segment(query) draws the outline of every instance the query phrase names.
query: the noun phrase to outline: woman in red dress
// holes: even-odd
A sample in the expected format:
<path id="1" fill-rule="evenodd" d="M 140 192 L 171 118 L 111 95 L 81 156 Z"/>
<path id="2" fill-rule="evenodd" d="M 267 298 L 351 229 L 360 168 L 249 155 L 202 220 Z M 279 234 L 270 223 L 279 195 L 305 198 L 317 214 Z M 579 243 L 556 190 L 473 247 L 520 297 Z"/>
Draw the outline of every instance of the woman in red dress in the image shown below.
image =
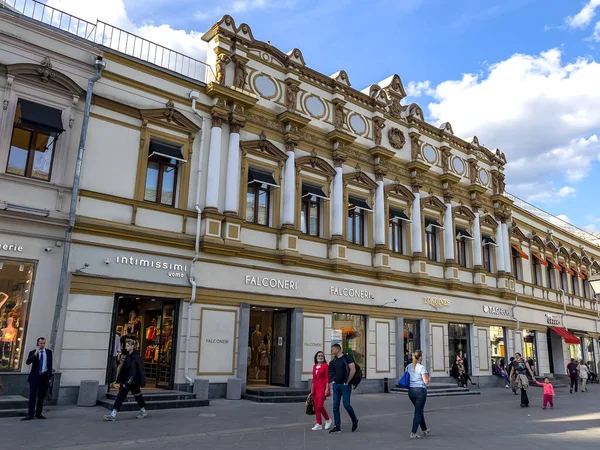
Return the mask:
<path id="1" fill-rule="evenodd" d="M 324 352 L 320 351 L 316 353 L 314 358 L 313 375 L 311 395 L 313 399 L 316 416 L 316 425 L 311 429 L 315 431 L 323 430 L 322 421 L 322 417 L 326 420 L 325 429 L 328 430 L 332 424 L 332 420 L 330 419 L 324 406 L 325 399 L 330 396 L 328 373 L 328 365 L 325 360 Z"/>

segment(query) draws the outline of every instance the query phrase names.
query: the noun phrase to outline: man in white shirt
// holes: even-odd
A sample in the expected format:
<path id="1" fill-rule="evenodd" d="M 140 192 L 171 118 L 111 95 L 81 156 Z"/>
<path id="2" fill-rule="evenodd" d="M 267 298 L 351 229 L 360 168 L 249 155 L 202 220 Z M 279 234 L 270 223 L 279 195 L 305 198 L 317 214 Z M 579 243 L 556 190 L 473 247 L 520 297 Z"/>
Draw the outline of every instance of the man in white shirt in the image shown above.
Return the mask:
<path id="1" fill-rule="evenodd" d="M 35 418 L 42 419 L 46 418 L 42 415 L 43 403 L 49 387 L 52 374 L 52 351 L 45 348 L 46 341 L 44 337 L 37 338 L 37 346 L 35 350 L 30 351 L 25 364 L 32 365 L 28 380 L 30 386 L 28 414 L 21 420 L 26 421 L 34 419 L 34 408 L 35 410 Z"/>

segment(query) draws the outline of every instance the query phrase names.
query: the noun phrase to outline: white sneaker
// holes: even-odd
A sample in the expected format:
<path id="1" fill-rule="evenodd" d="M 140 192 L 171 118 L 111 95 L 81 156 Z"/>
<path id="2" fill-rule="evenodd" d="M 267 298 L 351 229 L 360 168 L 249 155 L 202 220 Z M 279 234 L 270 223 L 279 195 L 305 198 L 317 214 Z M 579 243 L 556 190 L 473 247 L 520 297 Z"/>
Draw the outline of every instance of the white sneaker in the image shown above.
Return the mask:
<path id="1" fill-rule="evenodd" d="M 329 430 L 331 428 L 332 424 L 332 420 L 330 419 L 331 420 L 327 420 L 325 424 L 325 430 Z"/>
<path id="2" fill-rule="evenodd" d="M 314 424 L 316 425 L 311 429 L 314 431 L 321 431 L 323 429 L 322 425 L 318 424 Z"/>

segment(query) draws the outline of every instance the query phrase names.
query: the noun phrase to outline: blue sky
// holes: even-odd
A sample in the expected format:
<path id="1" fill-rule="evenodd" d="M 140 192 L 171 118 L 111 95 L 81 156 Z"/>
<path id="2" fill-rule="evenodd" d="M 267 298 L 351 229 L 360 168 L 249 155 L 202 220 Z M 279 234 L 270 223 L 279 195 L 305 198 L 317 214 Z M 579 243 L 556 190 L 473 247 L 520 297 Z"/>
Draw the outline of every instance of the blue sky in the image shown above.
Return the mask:
<path id="1" fill-rule="evenodd" d="M 200 54 L 204 51 L 199 36 L 225 13 L 231 14 L 238 24 L 248 22 L 256 39 L 267 41 L 286 52 L 295 47 L 301 49 L 308 66 L 326 74 L 332 74 L 342 69 L 348 73 L 352 86 L 360 90 L 395 73 L 401 77 L 412 101 L 418 101 L 431 123 L 451 121 L 457 135 L 465 138 L 475 135 L 490 149 L 498 147 L 508 155 L 507 182 L 511 192 L 545 210 L 591 231 L 600 231 L 600 202 L 596 199 L 600 183 L 600 0 L 373 0 L 368 2 L 353 0 L 220 0 L 109 0 L 91 2 L 76 0 L 47 0 L 52 4 L 92 21 L 97 17 L 189 54 Z"/>

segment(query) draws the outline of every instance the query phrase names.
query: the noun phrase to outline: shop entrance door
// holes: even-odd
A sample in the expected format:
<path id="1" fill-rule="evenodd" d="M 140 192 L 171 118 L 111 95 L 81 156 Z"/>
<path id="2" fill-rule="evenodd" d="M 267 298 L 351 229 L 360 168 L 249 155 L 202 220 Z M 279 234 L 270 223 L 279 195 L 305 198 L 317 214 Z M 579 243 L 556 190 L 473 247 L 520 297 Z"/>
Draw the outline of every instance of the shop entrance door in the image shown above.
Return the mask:
<path id="1" fill-rule="evenodd" d="M 247 385 L 263 385 L 288 386 L 289 330 L 289 311 L 266 307 L 252 306 L 250 314 L 250 325 L 248 335 L 248 360 Z"/>
<path id="2" fill-rule="evenodd" d="M 116 373 L 121 356 L 125 354 L 125 344 L 127 340 L 133 340 L 136 344 L 136 350 L 142 359 L 146 376 L 146 389 L 172 389 L 174 381 L 178 315 L 178 301 L 171 299 L 141 297 L 118 294 L 115 299 L 115 304 L 113 313 L 112 330 L 109 348 L 109 360 L 107 374 L 107 381 L 109 385 L 116 381 Z"/>

